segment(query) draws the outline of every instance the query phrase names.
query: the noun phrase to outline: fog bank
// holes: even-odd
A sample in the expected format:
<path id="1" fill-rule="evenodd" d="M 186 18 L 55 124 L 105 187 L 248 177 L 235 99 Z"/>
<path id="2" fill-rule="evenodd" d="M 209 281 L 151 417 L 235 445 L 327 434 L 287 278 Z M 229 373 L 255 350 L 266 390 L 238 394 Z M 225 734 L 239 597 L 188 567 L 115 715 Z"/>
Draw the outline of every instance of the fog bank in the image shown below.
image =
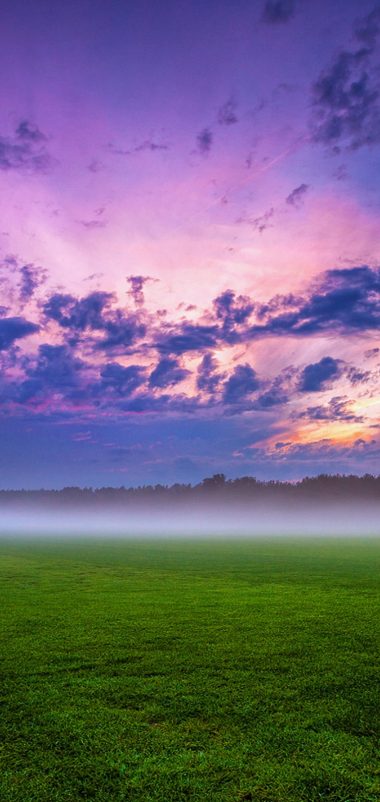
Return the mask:
<path id="1" fill-rule="evenodd" d="M 96 509 L 92 505 L 70 506 L 27 504 L 9 504 L 0 508 L 0 537 L 30 536 L 57 537 L 149 537 L 230 537 L 295 536 L 299 537 L 374 536 L 380 535 L 380 505 L 374 501 L 360 502 L 304 502 L 297 504 L 275 503 L 227 503 L 204 501 L 203 503 L 170 505 L 160 504 L 122 506 L 118 505 L 109 505 Z"/>

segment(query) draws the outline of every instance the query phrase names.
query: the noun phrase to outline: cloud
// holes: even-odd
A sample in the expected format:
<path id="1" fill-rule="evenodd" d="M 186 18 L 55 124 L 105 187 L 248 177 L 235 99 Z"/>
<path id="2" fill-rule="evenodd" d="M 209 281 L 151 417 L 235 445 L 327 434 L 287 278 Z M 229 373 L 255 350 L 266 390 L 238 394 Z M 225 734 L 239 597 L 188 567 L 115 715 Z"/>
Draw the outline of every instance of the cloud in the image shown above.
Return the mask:
<path id="1" fill-rule="evenodd" d="M 301 392 L 316 392 L 325 389 L 326 385 L 330 385 L 332 381 L 338 378 L 342 372 L 342 367 L 341 362 L 330 357 L 324 357 L 318 362 L 307 365 L 303 370 L 300 377 L 299 388 Z"/>
<path id="2" fill-rule="evenodd" d="M 215 347 L 221 339 L 220 335 L 220 331 L 217 325 L 211 325 L 195 324 L 188 322 L 184 322 L 164 333 L 158 332 L 157 340 L 155 344 L 159 351 L 180 354 L 190 351 L 201 351 Z"/>
<path id="3" fill-rule="evenodd" d="M 368 349 L 365 351 L 364 356 L 366 359 L 370 359 L 380 354 L 380 348 L 378 347 L 373 347 L 375 348 Z"/>
<path id="4" fill-rule="evenodd" d="M 127 348 L 143 337 L 146 332 L 146 325 L 138 316 L 133 314 L 127 315 L 120 309 L 116 309 L 105 318 L 103 327 L 105 334 L 105 338 L 97 343 L 99 348 L 111 349 L 119 346 L 123 349 Z"/>
<path id="5" fill-rule="evenodd" d="M 141 143 L 133 149 L 133 152 L 140 152 L 149 151 L 153 152 L 158 151 L 165 151 L 169 149 L 169 145 L 161 143 L 157 143 L 151 140 L 146 140 Z"/>
<path id="6" fill-rule="evenodd" d="M 19 122 L 19 124 L 16 129 L 16 137 L 22 140 L 33 142 L 39 142 L 46 141 L 46 136 L 40 131 L 36 125 L 25 119 Z"/>
<path id="7" fill-rule="evenodd" d="M 148 139 L 133 147 L 125 149 L 115 147 L 112 142 L 108 144 L 108 149 L 112 154 L 117 155 L 127 156 L 132 155 L 136 153 L 147 152 L 165 151 L 169 150 L 169 145 L 165 143 L 158 143 L 151 139 Z"/>
<path id="8" fill-rule="evenodd" d="M 263 18 L 266 23 L 271 24 L 286 23 L 294 16 L 296 3 L 295 0 L 267 0 L 264 7 Z"/>
<path id="9" fill-rule="evenodd" d="M 46 149 L 45 144 L 46 138 L 39 129 L 27 120 L 22 120 L 17 127 L 13 137 L 0 137 L 0 170 L 7 171 L 14 170 L 24 172 L 46 173 L 53 164 L 53 160 Z"/>
<path id="10" fill-rule="evenodd" d="M 31 300 L 36 290 L 46 281 L 47 275 L 47 271 L 41 267 L 37 267 L 32 264 L 22 265 L 20 269 L 19 297 L 20 301 L 23 305 Z"/>
<path id="11" fill-rule="evenodd" d="M 79 223 L 85 228 L 89 230 L 94 230 L 98 229 L 105 228 L 107 224 L 106 221 L 97 219 L 93 219 L 91 220 L 86 221 L 84 220 L 80 220 Z"/>
<path id="12" fill-rule="evenodd" d="M 120 347 L 128 347 L 145 335 L 146 328 L 145 324 L 137 314 L 127 314 L 120 308 L 112 309 L 111 305 L 115 299 L 114 294 L 101 291 L 96 291 L 80 299 L 68 294 L 55 293 L 44 305 L 43 309 L 46 317 L 57 322 L 61 327 L 69 330 L 78 336 L 85 331 L 102 332 L 105 336 L 96 340 L 96 349 L 110 349 Z"/>
<path id="13" fill-rule="evenodd" d="M 325 272 L 313 286 L 307 298 L 296 298 L 292 296 L 277 296 L 262 307 L 262 314 L 257 307 L 258 317 L 265 316 L 267 320 L 262 324 L 253 324 L 246 335 L 253 338 L 270 334 L 280 336 L 284 335 L 309 336 L 326 331 L 333 332 L 354 332 L 376 330 L 380 327 L 380 269 L 361 266 L 339 270 L 333 269 Z"/>
<path id="14" fill-rule="evenodd" d="M 225 126 L 229 126 L 238 123 L 238 118 L 236 112 L 237 105 L 233 98 L 231 98 L 219 108 L 217 117 L 219 125 Z"/>
<path id="15" fill-rule="evenodd" d="M 75 401 L 90 400 L 82 384 L 81 375 L 87 366 L 83 361 L 74 355 L 69 347 L 65 345 L 57 345 L 43 344 L 39 347 L 36 361 L 30 359 L 26 366 L 26 378 L 19 383 L 15 399 L 20 403 L 25 403 L 34 400 L 40 402 L 44 399 L 48 399 L 52 392 L 58 392 L 66 398 Z"/>
<path id="16" fill-rule="evenodd" d="M 21 317 L 0 318 L 0 350 L 6 350 L 14 341 L 35 333 L 39 331 L 39 326 Z"/>
<path id="17" fill-rule="evenodd" d="M 300 206 L 302 203 L 305 195 L 309 188 L 309 185 L 303 183 L 297 187 L 287 196 L 286 201 L 287 204 L 296 207 Z"/>
<path id="18" fill-rule="evenodd" d="M 205 156 L 209 154 L 213 141 L 213 136 L 212 132 L 209 128 L 205 128 L 197 135 L 197 149 L 199 153 Z"/>
<path id="19" fill-rule="evenodd" d="M 268 228 L 272 227 L 271 221 L 274 215 L 274 208 L 272 207 L 262 215 L 247 222 L 250 222 L 254 230 L 256 230 L 260 233 L 262 233 Z"/>
<path id="20" fill-rule="evenodd" d="M 372 11 L 367 16 L 356 21 L 354 28 L 354 33 L 359 42 L 364 43 L 371 51 L 375 47 L 380 31 L 380 5 L 376 5 Z"/>
<path id="21" fill-rule="evenodd" d="M 364 371 L 359 369 L 354 366 L 349 366 L 346 370 L 346 374 L 352 385 L 358 385 L 364 384 L 371 380 L 372 376 L 371 371 Z"/>
<path id="22" fill-rule="evenodd" d="M 357 21 L 354 30 L 354 35 L 359 44 L 359 49 L 341 51 L 330 66 L 320 76 L 312 88 L 314 115 L 311 125 L 313 138 L 315 142 L 324 144 L 338 151 L 343 147 L 347 149 L 355 150 L 365 146 L 380 144 L 380 95 L 377 76 L 380 65 L 376 59 L 375 47 L 380 30 L 380 6 L 376 6 L 374 10 L 365 17 Z"/>
<path id="23" fill-rule="evenodd" d="M 288 399 L 288 395 L 285 392 L 282 387 L 275 384 L 264 393 L 261 394 L 257 399 L 255 404 L 256 408 L 263 409 L 270 409 L 275 406 L 281 405 L 287 403 Z"/>
<path id="24" fill-rule="evenodd" d="M 96 159 L 93 159 L 87 166 L 87 168 L 90 172 L 95 173 L 99 172 L 104 169 L 104 164 L 100 161 Z"/>
<path id="25" fill-rule="evenodd" d="M 326 421 L 334 421 L 338 420 L 348 422 L 363 422 L 363 418 L 354 414 L 350 408 L 350 401 L 345 397 L 337 396 L 330 399 L 327 405 L 311 406 L 296 415 L 297 418 L 302 419 Z"/>
<path id="26" fill-rule="evenodd" d="M 300 368 L 285 368 L 274 379 L 260 378 L 250 364 L 242 362 L 242 354 L 231 353 L 232 366 L 228 374 L 222 371 L 213 351 L 227 353 L 231 346 L 239 345 L 243 347 L 264 337 L 311 337 L 365 333 L 378 330 L 380 322 L 380 270 L 363 266 L 325 272 L 315 279 L 303 295 L 276 295 L 264 304 L 228 289 L 218 294 L 209 307 L 194 320 L 156 318 L 143 307 L 143 287 L 149 276 L 129 276 L 130 294 L 137 306 L 133 311 L 116 306 L 116 295 L 96 290 L 82 297 L 55 291 L 37 308 L 41 310 L 40 326 L 21 317 L 0 317 L 0 345 L 4 374 L 9 371 L 9 379 L 3 378 L 3 396 L 36 408 L 43 398 L 59 393 L 73 405 L 79 404 L 120 414 L 124 411 L 165 410 L 172 412 L 207 411 L 215 404 L 222 410 L 224 404 L 228 414 L 244 410 L 267 413 L 284 404 L 295 395 L 323 391 L 340 378 L 357 386 L 376 378 L 374 374 L 329 356 Z M 32 358 L 19 347 L 10 348 L 15 341 L 43 329 L 50 338 Z M 14 298 L 17 305 L 20 291 L 24 299 L 34 291 L 41 277 L 31 264 L 16 273 L 23 279 Z M 149 370 L 142 364 L 122 364 L 131 353 L 143 353 L 145 362 L 155 357 L 157 363 Z M 172 388 L 190 376 L 197 388 L 193 397 L 187 388 L 181 395 L 175 394 Z M 328 413 L 314 406 L 310 415 L 343 414 L 342 407 L 330 407 Z M 186 361 L 195 352 L 200 356 L 194 370 L 193 359 Z M 161 398 L 160 405 L 153 400 L 156 396 Z M 15 270 L 12 260 L 8 269 Z"/>
<path id="27" fill-rule="evenodd" d="M 214 395 L 220 389 L 220 385 L 225 375 L 218 372 L 218 363 L 211 353 L 206 353 L 197 369 L 197 379 L 196 381 L 198 389 L 210 395 Z"/>
<path id="28" fill-rule="evenodd" d="M 238 365 L 225 383 L 224 387 L 223 400 L 225 404 L 236 404 L 247 398 L 251 394 L 257 390 L 260 386 L 260 382 L 254 369 L 248 364 Z"/>
<path id="29" fill-rule="evenodd" d="M 254 309 L 254 304 L 248 296 L 242 295 L 237 296 L 233 290 L 228 289 L 213 300 L 214 313 L 216 317 L 222 324 L 224 334 L 234 333 L 235 327 L 245 323 L 252 313 Z"/>
<path id="30" fill-rule="evenodd" d="M 78 299 L 71 295 L 58 293 L 52 295 L 43 307 L 46 317 L 56 321 L 61 327 L 79 331 L 84 331 L 85 329 L 100 330 L 104 330 L 106 325 L 105 314 L 114 299 L 114 294 L 101 291 L 96 291 L 88 295 L 81 299 Z"/>
<path id="31" fill-rule="evenodd" d="M 149 386 L 156 388 L 165 388 L 179 383 L 190 374 L 189 370 L 183 368 L 179 363 L 178 359 L 165 357 L 160 360 L 155 368 L 152 372 L 149 379 Z"/>
<path id="32" fill-rule="evenodd" d="M 99 392 L 110 390 L 121 396 L 129 396 L 146 381 L 146 369 L 139 365 L 131 365 L 126 367 L 114 362 L 108 363 L 100 370 L 100 381 L 98 387 Z"/>
<path id="33" fill-rule="evenodd" d="M 128 293 L 133 299 L 136 306 L 140 307 L 144 305 L 144 285 L 148 282 L 155 281 L 149 276 L 135 275 L 131 275 L 127 277 L 127 281 L 130 285 L 130 289 Z"/>

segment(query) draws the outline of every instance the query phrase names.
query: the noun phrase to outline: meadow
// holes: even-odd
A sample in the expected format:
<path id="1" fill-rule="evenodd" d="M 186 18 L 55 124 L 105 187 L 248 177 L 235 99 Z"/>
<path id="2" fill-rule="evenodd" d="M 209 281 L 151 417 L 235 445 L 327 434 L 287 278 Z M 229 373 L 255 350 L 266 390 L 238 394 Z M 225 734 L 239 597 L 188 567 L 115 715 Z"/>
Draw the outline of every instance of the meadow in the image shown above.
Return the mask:
<path id="1" fill-rule="evenodd" d="M 0 802 L 138 802 L 322 802 L 378 802 L 380 795 L 379 725 L 380 541 L 373 540 L 213 541 L 0 541 L 1 693 L 0 754 Z"/>

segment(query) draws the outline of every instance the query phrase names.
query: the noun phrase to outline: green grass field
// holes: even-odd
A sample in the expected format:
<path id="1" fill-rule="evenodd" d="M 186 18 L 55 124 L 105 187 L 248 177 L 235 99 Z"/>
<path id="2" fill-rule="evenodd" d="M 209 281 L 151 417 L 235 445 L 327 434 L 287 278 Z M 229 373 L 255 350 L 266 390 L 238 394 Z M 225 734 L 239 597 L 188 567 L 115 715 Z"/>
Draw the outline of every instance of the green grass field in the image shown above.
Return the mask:
<path id="1" fill-rule="evenodd" d="M 316 542 L 227 542 L 27 542 L 0 543 L 2 644 L 1 663 L 0 802 L 118 802 L 122 800 L 148 802 L 238 802 L 246 799 L 261 802 L 378 802 L 380 795 L 379 727 L 380 543 L 375 541 Z"/>

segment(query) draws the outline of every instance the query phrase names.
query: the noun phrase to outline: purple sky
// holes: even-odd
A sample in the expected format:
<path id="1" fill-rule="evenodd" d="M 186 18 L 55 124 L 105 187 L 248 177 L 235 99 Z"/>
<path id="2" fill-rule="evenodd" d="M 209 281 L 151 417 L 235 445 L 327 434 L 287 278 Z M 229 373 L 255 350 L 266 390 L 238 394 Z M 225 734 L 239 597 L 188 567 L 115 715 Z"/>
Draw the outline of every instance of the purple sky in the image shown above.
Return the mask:
<path id="1" fill-rule="evenodd" d="M 0 487 L 60 487 L 64 485 L 132 485 L 154 482 L 194 481 L 220 470 L 233 477 L 251 473 L 261 478 L 295 478 L 325 472 L 379 473 L 379 333 L 380 4 L 351 0 L 266 0 L 145 2 L 26 2 L 3 0 L 1 11 L 0 83 L 0 180 L 1 184 L 0 267 L 0 439 Z"/>

